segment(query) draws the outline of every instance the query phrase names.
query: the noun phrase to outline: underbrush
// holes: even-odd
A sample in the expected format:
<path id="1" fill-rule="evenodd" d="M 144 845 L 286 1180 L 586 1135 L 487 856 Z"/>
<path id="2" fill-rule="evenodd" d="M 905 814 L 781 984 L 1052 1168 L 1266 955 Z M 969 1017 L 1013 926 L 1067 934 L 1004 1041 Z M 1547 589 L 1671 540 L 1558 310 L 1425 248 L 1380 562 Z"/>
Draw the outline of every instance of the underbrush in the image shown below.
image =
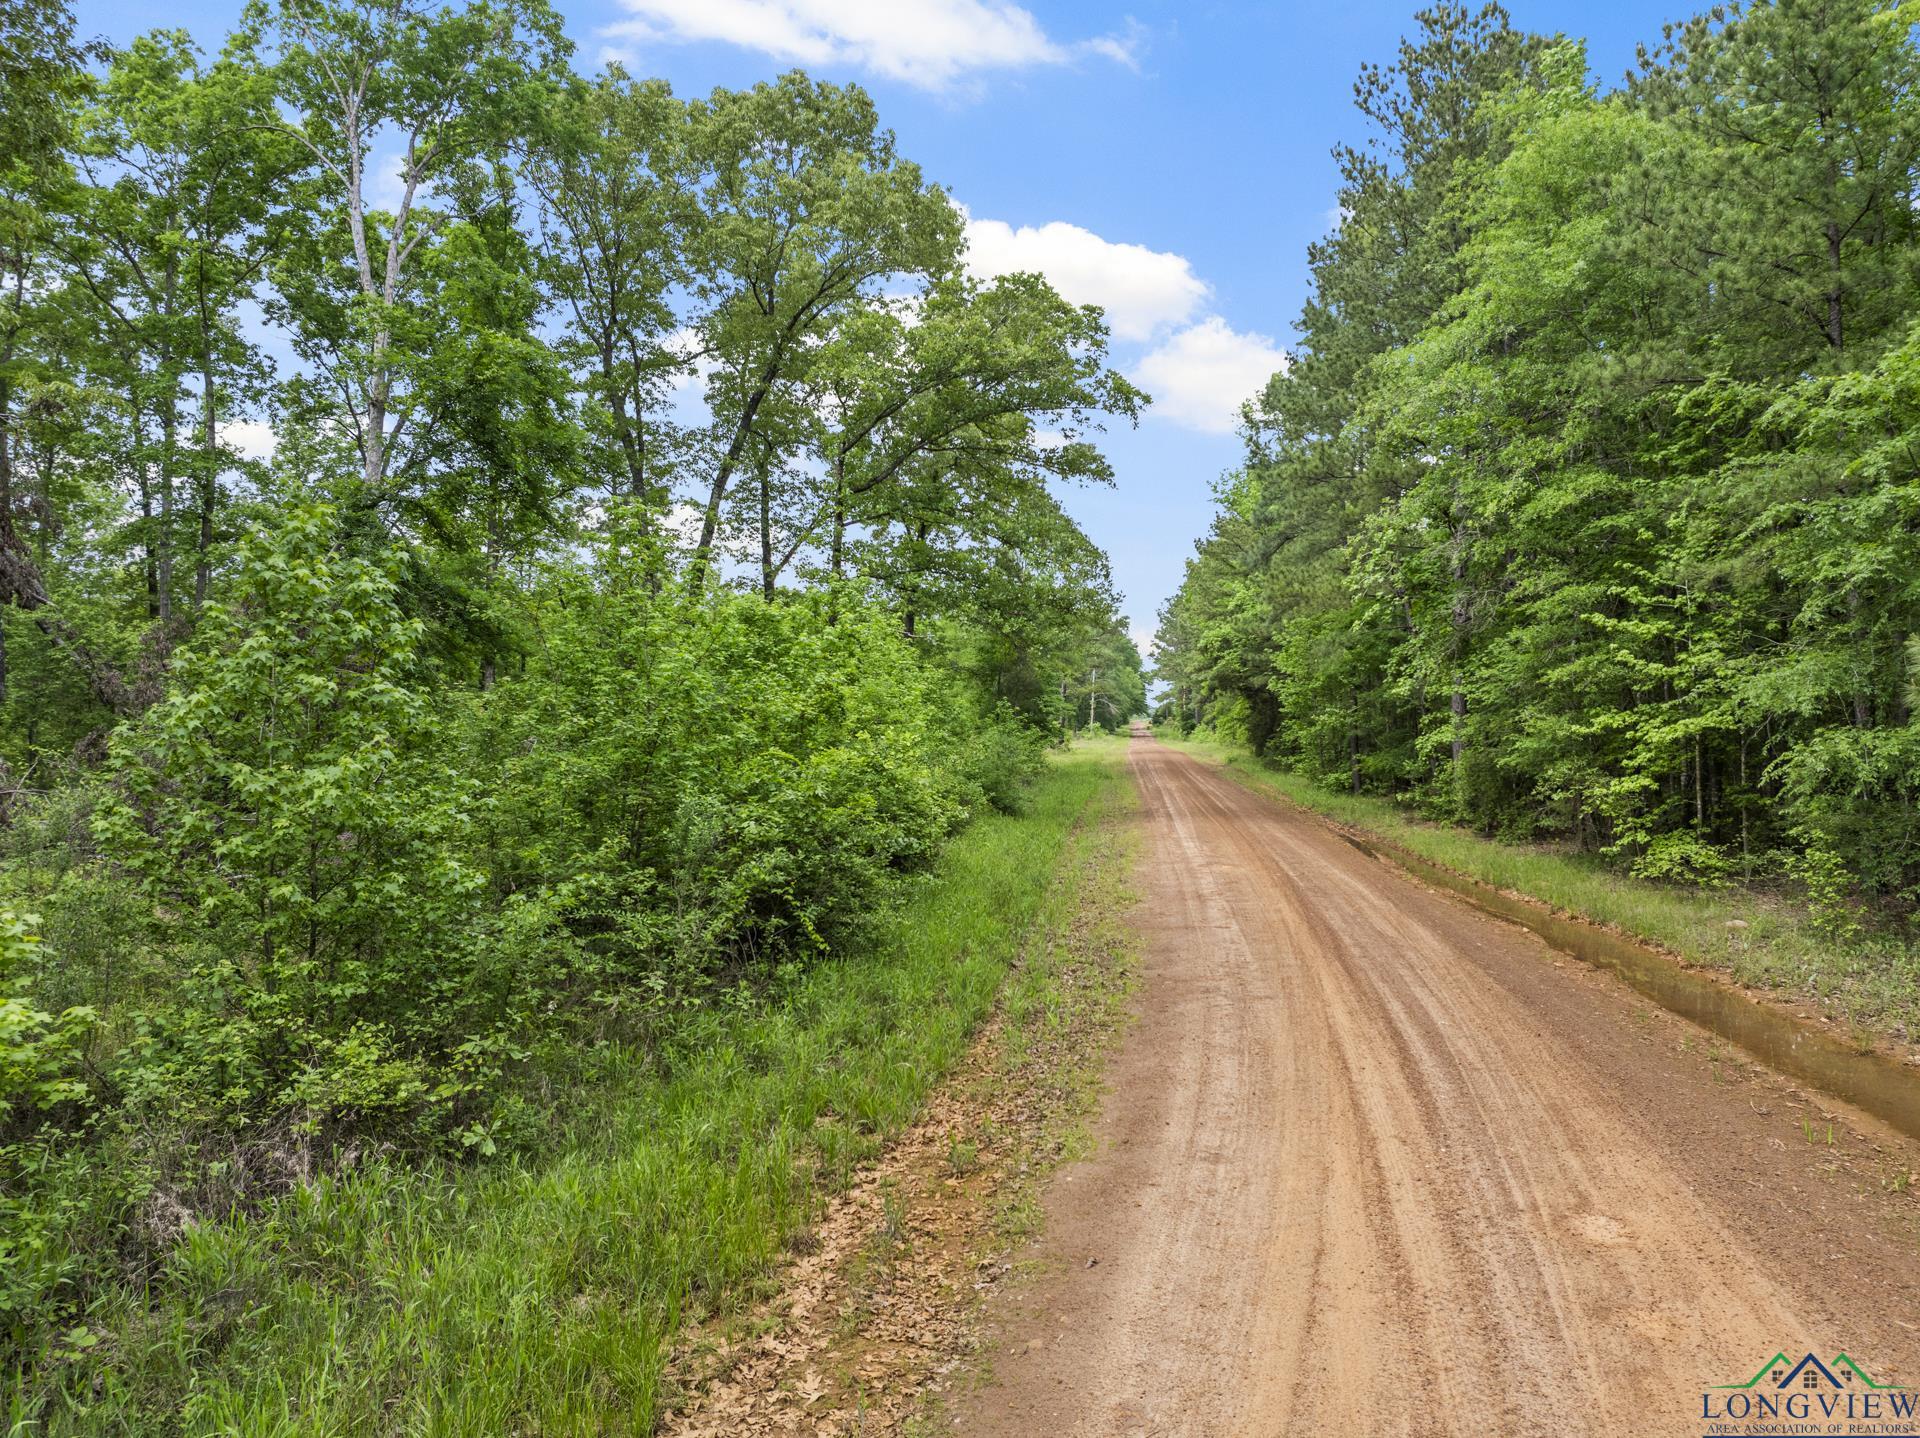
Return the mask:
<path id="1" fill-rule="evenodd" d="M 244 542 L 223 604 L 208 606 L 156 703 L 114 729 L 105 765 L 77 767 L 48 795 L 15 803 L 0 830 L 0 1370 L 17 1373 L 11 1423 L 123 1404 L 146 1417 L 212 1402 L 190 1431 L 232 1430 L 204 1377 L 263 1320 L 252 1301 L 258 1274 L 287 1268 L 333 1293 L 338 1250 L 406 1242 L 406 1213 L 433 1209 L 464 1167 L 543 1170 L 581 1095 L 618 1091 L 626 1076 L 702 1073 L 715 1052 L 776 1043 L 755 1028 L 836 984 L 863 994 L 862 959 L 893 942 L 892 916 L 974 819 L 1021 804 L 1043 744 L 1033 729 L 980 701 L 856 591 L 759 597 L 700 582 L 644 523 L 619 523 L 529 585 L 520 664 L 482 691 L 452 683 L 401 602 L 399 561 L 364 549 L 327 507 L 294 508 Z M 646 1120 L 699 1133 L 707 1120 L 745 1153 L 757 1144 L 691 1105 Z M 640 1215 L 689 1200 L 636 1179 Z M 147 1309 L 145 1291 L 192 1294 L 185 1307 Z M 152 1314 L 173 1311 L 183 1327 L 156 1340 Z M 874 1032 L 900 1021 L 875 994 Z"/>
<path id="2" fill-rule="evenodd" d="M 1387 799 L 1341 793 L 1263 763 L 1239 747 L 1205 736 L 1171 741 L 1226 768 L 1241 781 L 1363 831 L 1378 834 L 1456 872 L 1659 944 L 1694 962 L 1724 970 L 1740 982 L 1819 1000 L 1851 1020 L 1889 1033 L 1910 1044 L 1920 1039 L 1920 955 L 1897 939 L 1860 932 L 1838 939 L 1803 904 L 1733 886 L 1709 887 L 1664 883 L 1629 877 L 1594 857 L 1492 840 L 1460 828 L 1418 819 Z"/>
<path id="3" fill-rule="evenodd" d="M 18 1433 L 647 1433 L 662 1402 L 662 1363 L 677 1327 L 746 1291 L 854 1167 L 911 1117 L 985 1015 L 1044 895 L 1067 834 L 1093 799 L 1123 782 L 1112 743 L 1092 743 L 1050 762 L 1018 815 L 992 815 L 959 834 L 856 952 L 785 970 L 761 986 L 737 985 L 686 1013 L 651 1045 L 604 1051 L 579 1085 L 545 1094 L 548 1145 L 478 1165 L 371 1151 L 242 1215 L 186 1225 L 141 1286 L 111 1286 L 97 1295 L 76 1338 L 15 1382 L 9 1424 Z"/>

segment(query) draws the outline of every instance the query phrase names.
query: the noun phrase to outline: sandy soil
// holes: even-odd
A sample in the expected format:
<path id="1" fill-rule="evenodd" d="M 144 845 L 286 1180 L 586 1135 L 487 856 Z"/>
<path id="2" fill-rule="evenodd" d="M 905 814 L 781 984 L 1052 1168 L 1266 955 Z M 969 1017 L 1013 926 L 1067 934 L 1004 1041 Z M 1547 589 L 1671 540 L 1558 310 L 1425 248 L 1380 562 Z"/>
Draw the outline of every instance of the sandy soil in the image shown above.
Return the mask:
<path id="1" fill-rule="evenodd" d="M 962 1435 L 1700 1434 L 1702 1387 L 1742 1381 L 1778 1350 L 1851 1353 L 1877 1381 L 1920 1383 L 1912 1144 L 1798 1090 L 1531 936 L 1432 893 L 1302 816 L 1161 745 L 1136 738 L 1132 754 L 1147 830 L 1136 917 L 1147 941 L 1140 1022 L 1113 1061 L 1097 1157 L 1059 1176 L 1048 1197 L 1044 1276 L 996 1302 L 991 1378 L 953 1407 Z"/>

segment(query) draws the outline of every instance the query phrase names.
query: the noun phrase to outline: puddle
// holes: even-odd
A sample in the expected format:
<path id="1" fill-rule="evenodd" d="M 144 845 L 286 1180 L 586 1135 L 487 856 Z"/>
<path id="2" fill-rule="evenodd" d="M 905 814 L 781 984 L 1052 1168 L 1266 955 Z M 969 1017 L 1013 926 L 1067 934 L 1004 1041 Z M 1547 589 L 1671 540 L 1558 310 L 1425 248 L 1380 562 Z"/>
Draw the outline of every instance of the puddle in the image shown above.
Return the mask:
<path id="1" fill-rule="evenodd" d="M 1875 1116 L 1908 1136 L 1920 1139 L 1920 1073 L 1877 1052 L 1864 1052 L 1776 1007 L 1760 1002 L 1645 945 L 1581 921 L 1560 917 L 1433 863 L 1398 846 L 1378 840 L 1363 840 L 1339 830 L 1348 843 L 1372 857 L 1385 859 L 1487 913 L 1530 929 L 1554 948 L 1616 974 L 1639 993 L 1733 1043 L 1771 1067 Z"/>

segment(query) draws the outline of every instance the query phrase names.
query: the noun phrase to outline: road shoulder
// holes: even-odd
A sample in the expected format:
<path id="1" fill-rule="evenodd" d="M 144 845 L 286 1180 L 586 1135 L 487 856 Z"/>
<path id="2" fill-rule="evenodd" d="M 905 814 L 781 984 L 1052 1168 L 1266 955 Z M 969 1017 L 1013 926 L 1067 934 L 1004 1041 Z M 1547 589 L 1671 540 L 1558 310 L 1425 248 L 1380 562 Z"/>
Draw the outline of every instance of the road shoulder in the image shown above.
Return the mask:
<path id="1" fill-rule="evenodd" d="M 662 1431 L 688 1438 L 737 1434 L 935 1434 L 951 1431 L 949 1401 L 988 1371 L 983 1313 L 988 1296 L 1029 1276 L 1021 1256 L 1039 1226 L 1041 1188 L 1062 1164 L 1084 1153 L 1089 1142 L 1086 1121 L 1098 1102 L 1104 1056 L 1128 1022 L 1135 964 L 1129 879 L 1138 843 L 1137 798 L 1116 746 L 1112 776 L 1074 830 L 1040 914 L 991 1019 L 923 1113 L 793 1244 L 793 1257 L 760 1302 L 702 1327 L 683 1343 L 670 1366 L 682 1400 Z"/>

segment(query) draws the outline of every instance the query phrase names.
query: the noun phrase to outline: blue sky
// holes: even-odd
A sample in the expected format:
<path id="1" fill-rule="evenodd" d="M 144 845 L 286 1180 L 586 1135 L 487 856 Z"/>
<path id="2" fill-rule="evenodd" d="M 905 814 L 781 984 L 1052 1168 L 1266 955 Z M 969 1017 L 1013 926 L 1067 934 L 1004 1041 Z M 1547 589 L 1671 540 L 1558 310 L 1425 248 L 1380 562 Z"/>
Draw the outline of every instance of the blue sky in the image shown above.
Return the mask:
<path id="1" fill-rule="evenodd" d="M 750 83 L 799 64 L 822 78 L 859 81 L 871 91 L 902 149 L 969 210 L 974 262 L 983 269 L 1041 268 L 1070 299 L 1105 304 L 1116 333 L 1114 359 L 1160 401 L 1138 430 L 1108 434 L 1118 484 L 1070 496 L 1069 507 L 1110 555 L 1134 633 L 1144 641 L 1212 514 L 1211 483 L 1238 459 L 1230 416 L 1287 347 L 1306 288 L 1305 247 L 1330 225 L 1336 175 L 1329 148 L 1362 135 L 1350 87 L 1363 62 L 1389 60 L 1418 0 L 1316 0 L 1312 3 L 1137 3 L 1123 8 L 1052 0 L 573 0 L 558 0 L 585 69 L 616 54 L 638 73 L 664 75 L 683 96 Z M 1516 24 L 1586 38 L 1594 73 L 1612 84 L 1633 60 L 1635 44 L 1697 8 L 1686 0 L 1619 0 L 1603 7 L 1552 0 L 1510 0 Z M 162 11 L 128 0 L 77 0 L 81 32 L 120 41 L 158 24 L 185 26 L 210 49 L 238 14 L 240 0 L 181 0 Z"/>

